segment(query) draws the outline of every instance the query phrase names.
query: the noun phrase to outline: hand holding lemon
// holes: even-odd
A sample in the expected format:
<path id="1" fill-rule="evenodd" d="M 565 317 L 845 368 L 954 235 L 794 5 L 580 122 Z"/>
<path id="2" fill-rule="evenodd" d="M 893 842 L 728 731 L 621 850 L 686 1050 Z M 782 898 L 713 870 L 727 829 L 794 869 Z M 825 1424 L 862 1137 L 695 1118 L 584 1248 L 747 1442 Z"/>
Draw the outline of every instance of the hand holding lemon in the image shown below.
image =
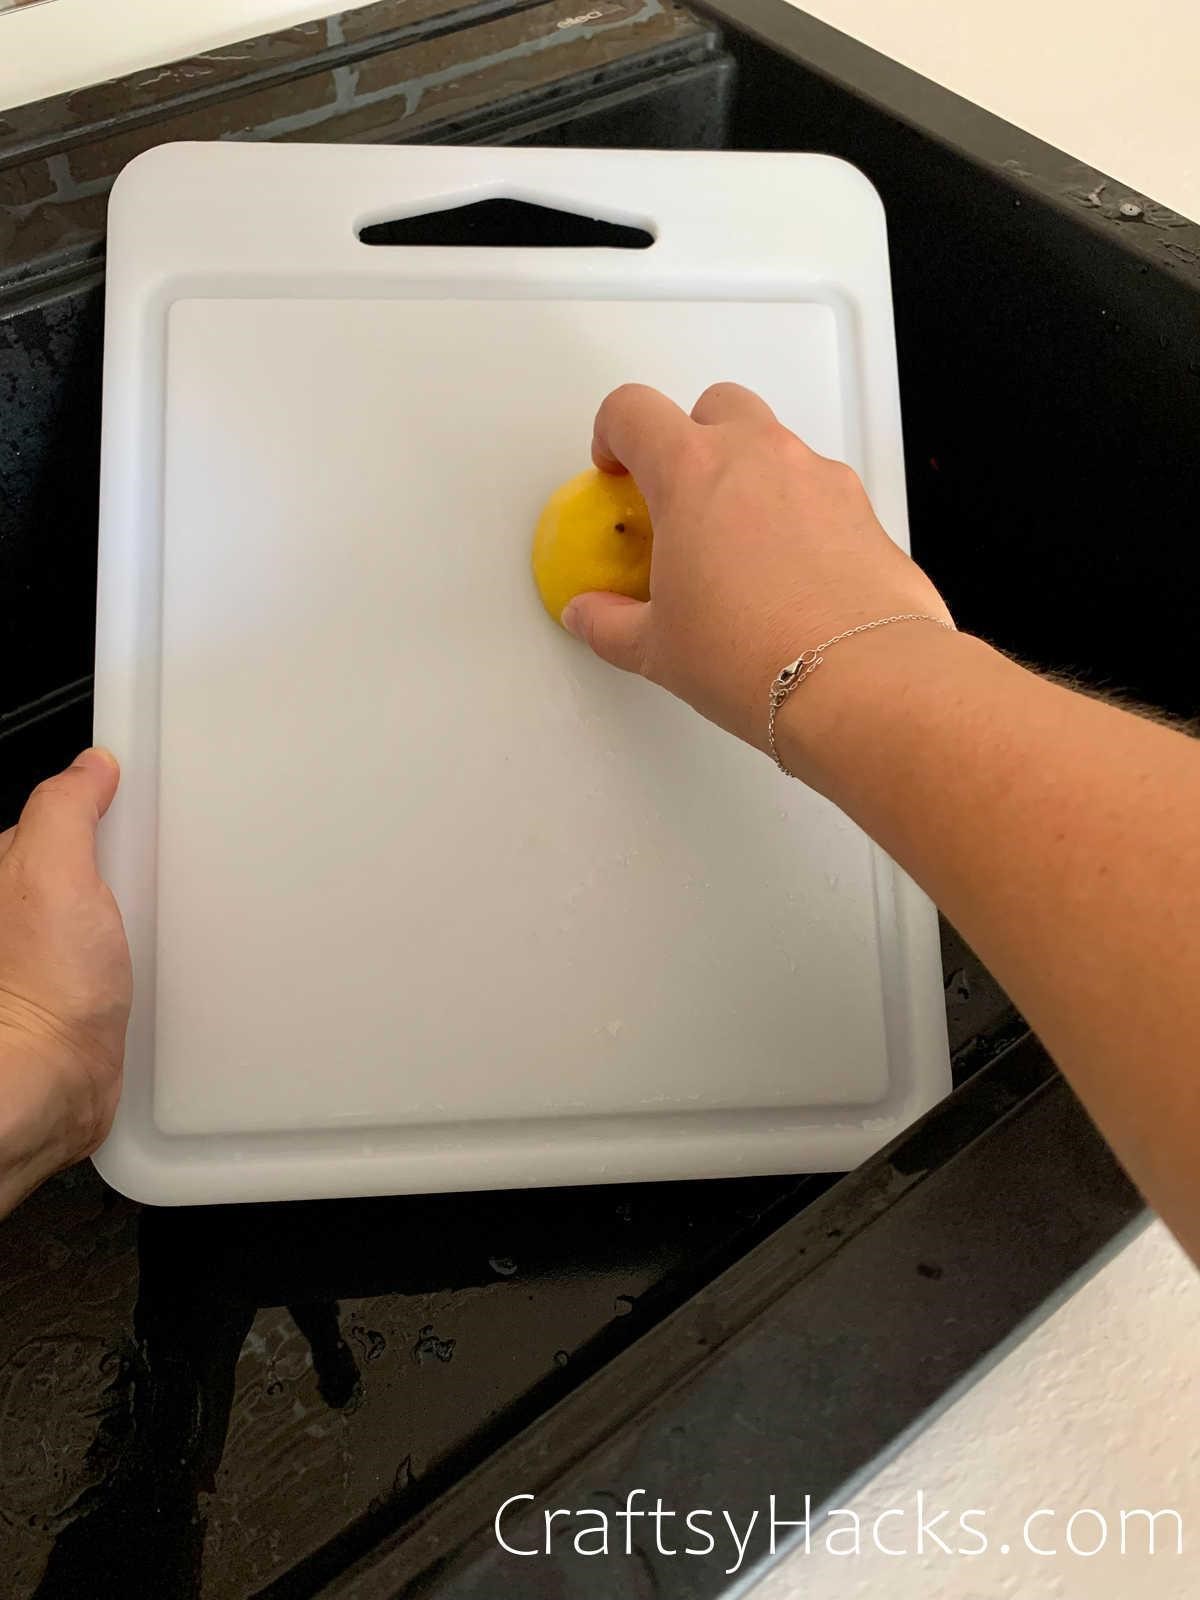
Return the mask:
<path id="1" fill-rule="evenodd" d="M 858 623 L 898 612 L 949 615 L 932 584 L 880 527 L 862 485 L 848 466 L 821 457 L 781 424 L 765 400 L 734 383 L 708 388 L 688 415 L 664 394 L 629 384 L 607 397 L 595 418 L 591 454 L 598 471 L 584 473 L 556 490 L 544 509 L 534 538 L 533 570 L 546 610 L 603 659 L 665 687 L 716 723 L 765 751 L 768 689 L 777 671 L 804 648 Z M 832 698 L 819 687 L 804 698 L 810 715 L 785 719 L 790 726 L 810 728 L 817 699 Z M 653 599 L 648 598 L 653 516 Z"/>
<path id="2" fill-rule="evenodd" d="M 549 498 L 536 525 L 532 553 L 533 573 L 545 608 L 560 623 L 564 609 L 577 595 L 588 592 L 609 592 L 644 601 L 649 598 L 652 532 L 647 506 L 632 477 L 602 472 L 592 468 L 563 483 Z"/>

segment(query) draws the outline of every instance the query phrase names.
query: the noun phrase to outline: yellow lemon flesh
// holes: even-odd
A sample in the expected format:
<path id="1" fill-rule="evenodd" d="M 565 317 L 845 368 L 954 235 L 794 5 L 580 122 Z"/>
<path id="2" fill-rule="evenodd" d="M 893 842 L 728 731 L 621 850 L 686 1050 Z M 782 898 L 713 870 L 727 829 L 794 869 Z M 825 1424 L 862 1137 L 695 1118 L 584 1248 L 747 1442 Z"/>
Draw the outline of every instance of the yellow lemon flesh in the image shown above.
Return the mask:
<path id="1" fill-rule="evenodd" d="M 561 485 L 549 498 L 539 518 L 533 538 L 532 567 L 541 598 L 549 614 L 558 622 L 567 603 L 581 593 L 606 590 L 642 600 L 649 599 L 652 532 L 648 509 L 633 479 L 590 469 Z"/>

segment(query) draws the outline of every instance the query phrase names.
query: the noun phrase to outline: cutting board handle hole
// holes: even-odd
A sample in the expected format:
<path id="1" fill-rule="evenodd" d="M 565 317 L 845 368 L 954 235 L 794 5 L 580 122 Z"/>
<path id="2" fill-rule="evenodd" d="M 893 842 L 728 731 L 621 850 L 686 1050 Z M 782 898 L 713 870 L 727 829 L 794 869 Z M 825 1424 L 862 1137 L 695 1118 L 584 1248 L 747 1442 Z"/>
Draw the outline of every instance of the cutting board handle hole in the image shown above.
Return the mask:
<path id="1" fill-rule="evenodd" d="M 513 198 L 492 198 L 450 208 L 374 222 L 359 229 L 358 240 L 370 246 L 427 246 L 487 248 L 590 248 L 645 249 L 653 245 L 654 236 L 642 228 Z"/>

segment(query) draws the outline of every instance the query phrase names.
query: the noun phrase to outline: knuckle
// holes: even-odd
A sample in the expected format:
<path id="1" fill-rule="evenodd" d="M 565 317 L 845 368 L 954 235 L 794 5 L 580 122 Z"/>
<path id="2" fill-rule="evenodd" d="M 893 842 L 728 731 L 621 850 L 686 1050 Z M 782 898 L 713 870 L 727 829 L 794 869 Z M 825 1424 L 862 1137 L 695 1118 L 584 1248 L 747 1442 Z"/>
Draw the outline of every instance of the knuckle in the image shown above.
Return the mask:
<path id="1" fill-rule="evenodd" d="M 848 511 L 859 513 L 870 510 L 870 499 L 861 478 L 852 468 L 846 468 L 840 490 L 844 502 Z"/>
<path id="2" fill-rule="evenodd" d="M 777 420 L 769 425 L 769 430 L 772 437 L 788 454 L 792 461 L 798 466 L 810 466 L 820 459 L 806 441 Z"/>
<path id="3" fill-rule="evenodd" d="M 730 394 L 738 392 L 739 386 L 729 380 L 720 380 L 706 387 L 700 396 L 697 405 L 701 406 L 709 402 L 718 400 Z"/>
<path id="4" fill-rule="evenodd" d="M 840 460 L 830 460 L 826 469 L 830 482 L 837 486 L 843 493 L 852 493 L 857 491 L 862 487 L 857 473 L 848 463 Z"/>
<path id="5" fill-rule="evenodd" d="M 645 385 L 633 382 L 626 382 L 611 391 L 604 401 L 604 407 L 621 408 L 635 403 L 650 392 Z"/>
<path id="6" fill-rule="evenodd" d="M 814 488 L 834 498 L 840 503 L 848 504 L 864 494 L 861 482 L 856 471 L 844 461 L 823 456 L 803 445 L 804 457 L 796 457 L 797 465 L 807 472 Z"/>

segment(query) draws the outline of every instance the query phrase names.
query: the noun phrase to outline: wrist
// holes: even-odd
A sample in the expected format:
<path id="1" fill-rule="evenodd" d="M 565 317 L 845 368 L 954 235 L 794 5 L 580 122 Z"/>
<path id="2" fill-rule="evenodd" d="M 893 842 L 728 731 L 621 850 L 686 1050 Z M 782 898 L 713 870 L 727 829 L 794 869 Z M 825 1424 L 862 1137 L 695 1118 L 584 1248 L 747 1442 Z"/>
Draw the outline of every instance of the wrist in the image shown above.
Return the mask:
<path id="1" fill-rule="evenodd" d="M 954 684 L 974 655 L 995 652 L 971 636 L 922 620 L 901 622 L 848 638 L 831 647 L 821 665 L 797 687 L 777 713 L 776 742 L 783 762 L 797 777 L 855 816 L 860 792 L 878 776 L 881 752 L 886 760 L 897 758 L 915 740 L 920 743 L 931 719 L 953 699 Z"/>
<path id="2" fill-rule="evenodd" d="M 30 1192 L 55 1173 L 87 1156 L 97 1143 L 98 1119 L 94 1099 L 74 1077 L 56 1066 L 39 1044 L 7 1037 L 0 1030 L 0 1217 L 6 1215 Z"/>

